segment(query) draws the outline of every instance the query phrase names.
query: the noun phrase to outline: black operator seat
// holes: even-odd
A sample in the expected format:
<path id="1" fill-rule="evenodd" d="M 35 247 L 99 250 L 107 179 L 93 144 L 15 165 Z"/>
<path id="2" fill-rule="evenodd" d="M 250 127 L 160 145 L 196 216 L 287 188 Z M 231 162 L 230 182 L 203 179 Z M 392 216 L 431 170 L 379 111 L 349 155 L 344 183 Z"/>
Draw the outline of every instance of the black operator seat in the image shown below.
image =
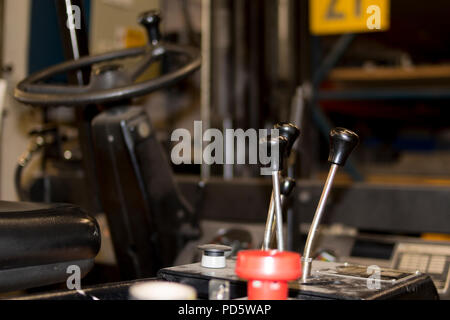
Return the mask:
<path id="1" fill-rule="evenodd" d="M 99 227 L 96 220 L 77 207 L 69 204 L 47 204 L 20 202 L 12 202 L 0 201 L 0 292 L 6 292 L 65 282 L 72 273 L 68 273 L 68 267 L 74 265 L 79 267 L 81 277 L 87 274 L 94 265 L 94 259 L 100 248 L 101 239 Z"/>

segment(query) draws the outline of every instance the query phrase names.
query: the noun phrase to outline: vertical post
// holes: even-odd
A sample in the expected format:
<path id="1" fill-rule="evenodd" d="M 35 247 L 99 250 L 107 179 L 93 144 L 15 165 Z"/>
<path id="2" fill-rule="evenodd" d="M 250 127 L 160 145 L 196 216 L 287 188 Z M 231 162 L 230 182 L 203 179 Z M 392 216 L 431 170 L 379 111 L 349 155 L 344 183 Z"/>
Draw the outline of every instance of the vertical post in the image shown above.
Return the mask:
<path id="1" fill-rule="evenodd" d="M 261 121 L 261 96 L 262 78 L 264 67 L 263 62 L 263 58 L 264 49 L 263 45 L 264 35 L 261 31 L 262 24 L 261 19 L 264 13 L 263 1 L 250 1 L 248 2 L 249 6 L 249 27 L 248 25 L 249 41 L 248 47 L 249 52 L 248 56 L 249 62 L 248 80 L 249 86 L 249 104 L 248 108 L 249 122 L 249 127 L 254 128 L 259 128 L 263 127 Z"/>
<path id="2" fill-rule="evenodd" d="M 55 0 L 55 4 L 57 11 L 65 59 L 68 60 L 76 60 L 83 56 L 89 55 L 88 44 L 88 37 L 87 26 L 84 14 L 83 0 Z M 84 85 L 89 81 L 90 69 L 84 69 L 70 75 L 69 81 L 74 84 Z M 68 21 L 80 22 L 70 27 L 69 26 Z M 79 14 L 79 17 L 74 15 Z"/>
<path id="3" fill-rule="evenodd" d="M 203 126 L 203 130 L 207 130 L 210 126 L 211 95 L 211 81 L 212 77 L 211 62 L 212 57 L 211 44 L 211 29 L 212 13 L 211 0 L 202 0 L 202 13 L 201 17 L 202 21 L 202 41 L 201 45 L 202 57 L 201 80 L 201 119 Z M 207 180 L 210 176 L 210 166 L 203 161 L 202 160 L 201 171 L 201 176 L 202 180 Z"/>
<path id="4" fill-rule="evenodd" d="M 2 78 L 3 72 L 3 67 L 4 69 L 3 62 L 3 50 L 4 30 L 4 0 L 0 0 L 0 78 Z"/>
<path id="5" fill-rule="evenodd" d="M 232 90 L 232 47 L 232 0 L 215 0 L 211 2 L 212 4 L 212 31 L 213 35 L 212 42 L 212 66 L 214 77 L 212 80 L 213 104 L 222 128 L 225 132 L 229 129 L 233 129 L 232 104 L 231 94 Z M 231 160 L 234 156 L 235 151 L 233 139 L 225 135 L 224 141 L 225 149 L 224 155 L 225 159 Z M 223 166 L 223 177 L 226 181 L 232 179 L 234 175 L 234 165 L 226 160 Z"/>
<path id="6" fill-rule="evenodd" d="M 81 57 L 89 55 L 88 44 L 88 35 L 87 26 L 84 14 L 83 0 L 55 0 L 64 52 L 66 60 L 76 60 Z M 101 212 L 101 207 L 99 198 L 99 188 L 97 184 L 95 159 L 93 145 L 91 129 L 91 121 L 99 112 L 98 108 L 94 105 L 88 105 L 76 109 L 76 114 L 80 145 L 82 154 L 84 171 L 86 176 L 85 181 L 87 190 L 91 196 L 91 201 L 89 210 L 96 212 Z M 69 74 L 69 83 L 76 84 L 80 85 L 89 83 L 90 69 L 88 68 Z M 68 20 L 74 12 L 78 12 L 80 16 L 75 18 L 80 19 L 79 25 L 69 28 L 68 24 Z M 74 8 L 75 5 L 79 10 Z"/>

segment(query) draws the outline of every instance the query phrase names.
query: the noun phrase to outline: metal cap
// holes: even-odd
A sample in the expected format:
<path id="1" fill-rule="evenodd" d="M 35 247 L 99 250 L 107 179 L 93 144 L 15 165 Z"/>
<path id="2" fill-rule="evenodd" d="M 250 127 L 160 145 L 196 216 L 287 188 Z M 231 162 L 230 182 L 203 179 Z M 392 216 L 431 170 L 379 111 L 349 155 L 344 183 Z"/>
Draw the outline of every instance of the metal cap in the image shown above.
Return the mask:
<path id="1" fill-rule="evenodd" d="M 215 244 L 207 244 L 203 245 L 198 245 L 198 249 L 202 250 L 204 255 L 209 256 L 225 256 L 225 252 L 229 252 L 233 249 L 232 248 L 228 246 Z"/>

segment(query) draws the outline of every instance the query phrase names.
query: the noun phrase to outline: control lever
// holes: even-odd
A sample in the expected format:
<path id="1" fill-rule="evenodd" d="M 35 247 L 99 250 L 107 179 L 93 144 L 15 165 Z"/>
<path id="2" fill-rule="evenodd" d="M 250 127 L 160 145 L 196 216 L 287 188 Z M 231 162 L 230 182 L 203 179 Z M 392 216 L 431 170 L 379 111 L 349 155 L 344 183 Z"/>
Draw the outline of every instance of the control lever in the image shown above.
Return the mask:
<path id="1" fill-rule="evenodd" d="M 151 10 L 141 14 L 138 19 L 138 22 L 146 29 L 149 41 L 154 46 L 158 44 L 161 39 L 161 34 L 159 26 L 161 21 L 161 17 L 159 11 L 155 10 Z"/>
<path id="2" fill-rule="evenodd" d="M 296 140 L 300 136 L 300 131 L 294 124 L 282 122 L 275 125 L 273 128 L 279 130 L 279 136 L 286 138 L 287 142 L 284 155 L 286 159 L 289 157 L 293 146 Z M 270 244 L 273 234 L 273 229 L 276 224 L 274 223 L 275 217 L 274 196 L 273 191 L 271 197 L 271 198 L 264 236 L 262 250 L 269 250 Z M 283 238 L 280 244 L 280 240 L 277 240 L 278 244 L 278 250 L 282 251 L 284 246 L 283 243 Z M 295 185 L 292 181 L 288 183 L 287 187 L 292 187 L 292 190 Z M 283 202 L 283 198 L 288 194 L 283 194 L 283 190 L 281 193 L 281 202 Z M 293 190 L 288 191 L 289 188 L 284 190 L 284 191 L 289 193 Z M 275 220 L 277 221 L 281 221 L 281 225 L 283 220 Z"/>
<path id="3" fill-rule="evenodd" d="M 281 136 L 275 137 L 273 138 L 269 136 L 261 141 L 261 147 L 266 148 L 271 154 L 272 160 L 270 164 L 270 169 L 272 172 L 272 178 L 273 190 L 269 207 L 269 214 L 268 221 L 273 220 L 273 213 L 275 210 L 277 221 L 282 221 L 282 208 L 281 204 L 280 181 L 280 173 L 283 169 L 283 165 L 287 147 L 288 141 L 285 137 Z M 278 223 L 276 230 L 278 251 L 284 251 L 283 234 L 282 223 Z M 277 159 L 273 159 L 272 151 L 278 151 L 278 155 Z M 267 224 L 266 226 L 266 232 L 270 235 L 270 227 L 267 231 Z M 263 246 L 263 250 L 265 249 Z"/>
<path id="4" fill-rule="evenodd" d="M 290 195 L 295 187 L 296 183 L 294 179 L 290 178 L 284 178 L 280 186 L 281 201 L 282 209 L 283 207 L 284 209 L 286 200 Z M 272 223 L 267 227 L 270 232 L 270 236 L 268 240 L 270 246 L 271 243 L 275 232 L 277 222 L 276 217 L 272 214 L 273 218 Z M 269 248 L 270 247 L 264 248 L 263 246 L 263 250 L 268 250 Z M 268 220 L 268 222 L 266 224 L 270 222 Z"/>
<path id="5" fill-rule="evenodd" d="M 359 138 L 357 134 L 345 128 L 335 128 L 330 133 L 330 151 L 328 160 L 331 164 L 330 170 L 323 189 L 309 232 L 304 250 L 304 254 L 302 258 L 303 266 L 302 278 L 305 283 L 311 272 L 312 258 L 312 252 L 318 229 L 324 210 L 335 175 L 339 166 L 344 166 L 347 159 L 351 153 L 359 143 Z"/>
<path id="6" fill-rule="evenodd" d="M 279 130 L 279 135 L 285 137 L 287 140 L 286 151 L 285 153 L 287 158 L 289 157 L 293 146 L 296 140 L 299 136 L 300 132 L 299 128 L 292 124 L 290 123 L 282 122 L 275 125 L 274 128 L 275 129 Z"/>

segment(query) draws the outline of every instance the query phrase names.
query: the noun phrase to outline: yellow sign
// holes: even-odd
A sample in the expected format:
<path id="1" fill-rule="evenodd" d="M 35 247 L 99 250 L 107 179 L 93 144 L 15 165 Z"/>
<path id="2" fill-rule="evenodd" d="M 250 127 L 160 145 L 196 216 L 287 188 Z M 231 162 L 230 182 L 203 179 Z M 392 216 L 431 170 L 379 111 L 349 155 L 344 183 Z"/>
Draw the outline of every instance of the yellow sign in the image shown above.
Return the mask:
<path id="1" fill-rule="evenodd" d="M 389 29 L 390 9 L 390 0 L 309 0 L 310 28 L 311 33 L 315 35 L 321 35 L 347 33 L 356 33 L 382 31 Z"/>
<path id="2" fill-rule="evenodd" d="M 132 48 L 136 47 L 145 46 L 147 43 L 147 38 L 145 33 L 142 29 L 135 28 L 130 27 L 125 29 L 124 35 L 123 39 L 125 48 Z"/>

